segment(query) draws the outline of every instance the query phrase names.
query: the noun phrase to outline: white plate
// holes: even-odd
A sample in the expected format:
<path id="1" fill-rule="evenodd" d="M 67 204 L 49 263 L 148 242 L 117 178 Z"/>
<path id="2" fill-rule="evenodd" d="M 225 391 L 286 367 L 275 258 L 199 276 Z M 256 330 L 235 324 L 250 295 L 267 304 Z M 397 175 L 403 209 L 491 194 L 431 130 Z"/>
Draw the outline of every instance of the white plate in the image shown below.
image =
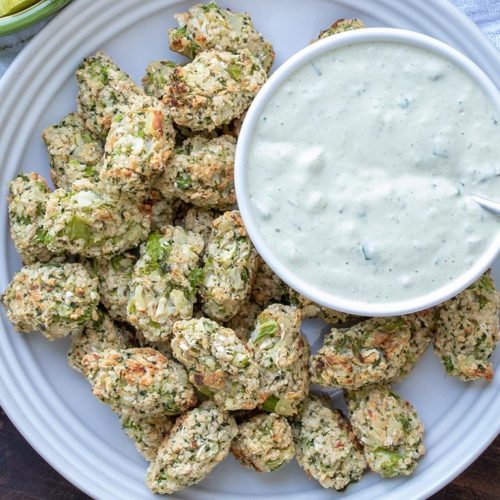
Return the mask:
<path id="1" fill-rule="evenodd" d="M 107 52 L 138 81 L 147 63 L 155 59 L 170 57 L 165 30 L 174 24 L 172 14 L 194 3 L 163 0 L 76 0 L 24 49 L 0 83 L 0 219 L 2 226 L 0 237 L 0 290 L 4 289 L 20 263 L 8 236 L 6 203 L 7 183 L 19 171 L 36 170 L 48 176 L 47 160 L 40 134 L 44 127 L 55 122 L 75 107 L 76 86 L 73 74 L 82 58 L 100 48 Z M 2 310 L 1 317 L 3 331 L 0 337 L 0 397 L 2 406 L 17 427 L 43 457 L 73 483 L 93 497 L 111 499 L 152 497 L 144 485 L 145 464 L 122 432 L 115 416 L 92 396 L 87 383 L 65 364 L 68 339 L 50 343 L 38 335 L 25 336 L 14 333 Z M 370 473 L 342 494 L 322 489 L 313 481 L 309 481 L 294 462 L 274 474 L 258 474 L 241 467 L 229 457 L 203 482 L 178 494 L 174 498 L 213 499 L 235 498 L 326 499 L 339 496 L 360 499 L 408 499 L 428 496 L 442 487 L 473 461 L 496 436 L 500 428 L 500 375 L 491 384 L 479 383 L 465 384 L 445 376 L 438 360 L 429 352 L 398 390 L 415 405 L 426 426 L 425 442 L 428 452 L 410 479 L 382 480 Z M 320 30 L 339 17 L 361 17 L 371 26 L 387 26 L 414 29 L 449 43 L 473 58 L 500 87 L 500 56 L 472 23 L 445 0 L 233 0 L 221 0 L 222 4 L 236 10 L 249 10 L 259 29 L 273 42 L 277 52 L 277 65 L 308 43 Z M 500 279 L 500 265 L 497 261 L 495 275 Z M 500 358 L 498 354 L 493 358 L 498 371 Z"/>

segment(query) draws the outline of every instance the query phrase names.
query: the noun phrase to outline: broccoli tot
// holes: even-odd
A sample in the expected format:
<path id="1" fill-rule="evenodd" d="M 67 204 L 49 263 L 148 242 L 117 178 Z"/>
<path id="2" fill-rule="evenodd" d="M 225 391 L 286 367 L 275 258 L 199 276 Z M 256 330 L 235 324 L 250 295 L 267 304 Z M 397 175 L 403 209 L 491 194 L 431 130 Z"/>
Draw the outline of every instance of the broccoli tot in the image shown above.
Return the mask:
<path id="1" fill-rule="evenodd" d="M 390 318 L 373 318 L 346 329 L 333 328 L 325 338 L 324 344 L 320 349 L 311 359 L 311 381 L 323 386 L 355 389 L 368 384 L 390 380 L 397 376 L 407 360 L 407 355 L 410 349 L 411 335 L 411 322 L 403 316 Z"/>
<path id="2" fill-rule="evenodd" d="M 104 258 L 97 258 L 92 261 L 92 270 L 99 280 L 99 292 L 102 304 L 106 307 L 108 313 L 111 318 L 118 321 L 127 321 L 127 306 L 130 289 L 130 282 L 134 266 L 138 258 L 134 252 L 126 252 L 114 256 L 110 259 Z"/>
<path id="3" fill-rule="evenodd" d="M 143 105 L 123 109 L 121 113 L 115 115 L 106 140 L 104 162 L 100 174 L 100 179 L 103 189 L 107 194 L 117 197 L 122 195 L 142 200 L 146 199 L 149 195 L 154 177 L 164 170 L 174 146 L 174 132 L 172 122 L 164 107 L 154 98 L 144 98 Z"/>
<path id="4" fill-rule="evenodd" d="M 69 190 L 74 182 L 80 179 L 88 179 L 94 182 L 98 181 L 101 164 L 104 151 L 101 143 L 93 133 L 85 127 L 83 119 L 77 113 L 70 113 L 57 124 L 47 127 L 43 132 L 42 136 L 47 148 L 50 162 L 50 172 L 51 178 L 56 188 L 62 188 Z"/>
<path id="5" fill-rule="evenodd" d="M 232 136 L 224 135 L 211 139 L 198 135 L 185 140 L 181 147 L 177 148 L 171 162 L 157 185 L 165 196 L 173 196 L 199 207 L 224 209 L 232 205 L 236 202 L 233 179 L 235 147 L 236 141 Z"/>
<path id="6" fill-rule="evenodd" d="M 82 361 L 83 373 L 92 385 L 93 394 L 104 403 L 122 415 L 131 413 L 138 416 L 151 417 L 156 417 L 181 414 L 196 404 L 196 398 L 193 387 L 189 383 L 185 369 L 178 363 L 169 359 L 155 349 L 147 348 L 131 348 L 122 350 L 109 349 L 101 352 L 93 352 L 84 356 Z"/>
<path id="7" fill-rule="evenodd" d="M 274 304 L 265 309 L 257 318 L 255 328 L 249 339 L 249 346 L 254 350 L 254 358 L 259 366 L 260 374 L 260 401 L 264 410 L 288 416 L 294 415 L 298 410 L 299 405 L 307 396 L 309 389 L 309 377 L 308 370 L 309 348 L 307 342 L 300 332 L 301 314 L 295 307 L 278 304 Z"/>
<path id="8" fill-rule="evenodd" d="M 237 427 L 234 418 L 211 402 L 207 401 L 203 403 L 198 407 L 179 417 L 168 435 L 161 444 L 156 457 L 149 467 L 146 478 L 146 484 L 153 493 L 170 494 L 197 483 L 207 476 L 215 466 L 225 458 L 229 451 L 231 442 L 237 433 Z"/>
<path id="9" fill-rule="evenodd" d="M 50 190 L 45 180 L 35 172 L 27 174 L 20 174 L 9 184 L 8 208 L 11 237 L 21 257 L 24 264 L 31 264 L 37 262 L 46 262 L 52 259 L 53 255 L 47 248 L 46 241 L 46 233 L 43 227 L 43 222 Z"/>
<path id="10" fill-rule="evenodd" d="M 206 318 L 175 322 L 173 329 L 172 349 L 174 357 L 186 366 L 190 380 L 200 392 L 213 399 L 219 405 L 227 410 L 252 409 L 256 407 L 258 402 L 259 376 L 259 371 L 249 348 L 240 341 L 232 330 L 222 327 L 215 322 Z"/>
<path id="11" fill-rule="evenodd" d="M 126 348 L 126 338 L 109 317 L 103 310 L 98 310 L 96 314 L 97 319 L 92 319 L 88 321 L 82 333 L 73 337 L 70 349 L 67 357 L 69 366 L 83 374 L 82 358 L 87 354 L 108 349 L 113 349 L 118 350 Z"/>
<path id="12" fill-rule="evenodd" d="M 46 233 L 46 240 L 49 250 L 55 253 L 67 252 L 87 257 L 102 257 L 120 253 L 136 246 L 147 237 L 150 226 L 150 216 L 133 202 L 125 204 L 118 203 L 99 190 L 96 186 L 86 181 L 80 181 L 74 184 L 71 191 L 58 189 L 49 195 L 43 226 Z"/>
<path id="13" fill-rule="evenodd" d="M 160 445 L 172 428 L 175 421 L 173 417 L 162 416 L 156 417 L 150 417 L 137 415 L 132 412 L 128 412 L 120 416 L 120 422 L 127 435 L 134 443 L 138 452 L 148 461 L 152 462 L 156 458 Z"/>
<path id="14" fill-rule="evenodd" d="M 172 82 L 163 100 L 170 109 L 175 123 L 180 126 L 184 126 L 195 131 L 212 131 L 230 122 L 244 113 L 268 77 L 253 54 L 246 49 L 235 54 L 212 50 L 200 53 L 191 63 L 176 68 L 173 77 Z"/>
<path id="15" fill-rule="evenodd" d="M 238 211 L 230 211 L 215 219 L 212 225 L 212 233 L 204 257 L 204 278 L 201 293 L 203 301 L 202 308 L 205 314 L 216 320 L 225 321 L 236 315 L 249 296 L 254 277 L 257 261 L 257 255 L 249 239 Z"/>
<path id="16" fill-rule="evenodd" d="M 351 423 L 358 440 L 362 445 L 369 468 L 383 477 L 393 477 L 411 474 L 417 466 L 418 460 L 426 451 L 422 442 L 424 429 L 412 405 L 391 391 L 387 384 L 378 386 L 369 386 L 358 391 L 347 391 L 346 396 L 351 417 Z"/>
<path id="17" fill-rule="evenodd" d="M 2 296 L 2 302 L 6 309 L 7 316 L 17 331 L 28 333 L 39 329 L 47 339 L 54 340 L 72 334 L 79 334 L 88 320 L 97 318 L 96 313 L 99 300 L 97 289 L 97 280 L 89 275 L 86 269 L 80 264 L 66 264 L 49 263 L 45 264 L 32 264 L 21 269 L 14 277 Z"/>
<path id="18" fill-rule="evenodd" d="M 320 40 L 331 36 L 337 34 L 353 30 L 361 29 L 366 27 L 363 21 L 356 19 L 338 19 L 328 28 L 320 32 L 318 39 L 313 41 Z"/>
<path id="19" fill-rule="evenodd" d="M 148 202 L 151 206 L 151 231 L 161 231 L 163 227 L 170 225 L 174 225 L 175 216 L 181 202 L 180 200 L 169 195 L 165 196 L 158 190 L 158 185 L 159 175 L 153 183 L 153 187 L 149 193 L 150 197 Z M 187 226 L 186 229 L 191 230 Z"/>
<path id="20" fill-rule="evenodd" d="M 479 379 L 492 380 L 494 374 L 492 365 L 489 360 L 499 339 L 499 320 L 500 298 L 490 274 L 487 273 L 457 296 L 437 307 L 437 330 L 434 342 L 434 350 L 441 360 L 448 374 L 466 381 Z"/>
<path id="21" fill-rule="evenodd" d="M 214 210 L 210 210 L 193 207 L 186 212 L 183 218 L 182 224 L 186 230 L 194 232 L 200 235 L 203 239 L 206 248 L 208 243 L 212 228 L 212 224 L 214 220 L 220 213 Z"/>
<path id="22" fill-rule="evenodd" d="M 251 292 L 251 297 L 256 303 L 262 307 L 266 307 L 272 304 L 281 302 L 287 294 L 288 288 L 284 283 L 259 256 L 258 259 L 258 265 L 253 286 Z"/>
<path id="23" fill-rule="evenodd" d="M 94 55 L 84 59 L 76 73 L 76 77 L 79 87 L 77 99 L 78 113 L 84 121 L 85 125 L 95 136 L 104 141 L 110 129 L 114 116 L 118 114 L 138 96 L 145 96 L 144 91 L 134 83 L 132 79 L 113 62 L 111 58 L 99 51 Z"/>
<path id="24" fill-rule="evenodd" d="M 266 71 L 270 69 L 275 56 L 271 43 L 266 40 L 256 30 L 249 15 L 245 13 L 238 13 L 219 7 L 216 2 L 212 1 L 206 4 L 195 5 L 186 12 L 174 15 L 180 27 L 169 30 L 169 44 L 171 49 L 192 59 L 200 52 L 215 49 L 221 51 L 237 52 L 247 48 L 251 53 L 255 54 Z"/>
<path id="25" fill-rule="evenodd" d="M 304 318 L 320 318 L 330 324 L 334 324 L 343 323 L 355 317 L 350 314 L 330 309 L 315 303 L 309 299 L 301 295 L 291 288 L 288 288 L 288 297 L 290 304 L 295 306 L 301 309 L 303 319 Z"/>
<path id="26" fill-rule="evenodd" d="M 292 460 L 294 456 L 294 447 L 291 426 L 285 418 L 276 414 L 263 414 L 253 416 L 238 426 L 238 433 L 231 445 L 231 452 L 243 465 L 254 469 L 259 472 L 272 472 Z"/>
<path id="27" fill-rule="evenodd" d="M 175 62 L 168 60 L 157 60 L 149 64 L 146 69 L 146 73 L 142 80 L 144 90 L 147 95 L 161 99 L 164 95 L 169 85 L 171 84 L 174 71 L 177 65 Z"/>
<path id="28" fill-rule="evenodd" d="M 129 321 L 150 341 L 164 340 L 169 337 L 173 324 L 178 320 L 191 318 L 193 314 L 193 306 L 196 301 L 196 291 L 202 281 L 202 272 L 199 266 L 199 260 L 204 245 L 201 237 L 197 234 L 185 231 L 181 227 L 165 226 L 161 232 L 150 233 L 147 241 L 141 247 L 141 255 L 134 268 L 131 282 L 127 313 Z"/>
<path id="29" fill-rule="evenodd" d="M 333 488 L 339 491 L 344 490 L 349 484 L 360 480 L 366 467 L 366 461 L 360 445 L 356 439 L 349 423 L 339 410 L 333 410 L 324 402 L 316 397 L 309 397 L 306 401 L 299 419 L 291 421 L 297 461 L 304 470 L 308 477 L 317 479 L 323 488 Z"/>
<path id="30" fill-rule="evenodd" d="M 411 334 L 409 344 L 405 356 L 405 360 L 395 377 L 385 381 L 401 380 L 409 374 L 423 355 L 433 340 L 435 333 L 435 318 L 436 310 L 432 308 L 404 316 L 405 320 L 409 321 Z"/>

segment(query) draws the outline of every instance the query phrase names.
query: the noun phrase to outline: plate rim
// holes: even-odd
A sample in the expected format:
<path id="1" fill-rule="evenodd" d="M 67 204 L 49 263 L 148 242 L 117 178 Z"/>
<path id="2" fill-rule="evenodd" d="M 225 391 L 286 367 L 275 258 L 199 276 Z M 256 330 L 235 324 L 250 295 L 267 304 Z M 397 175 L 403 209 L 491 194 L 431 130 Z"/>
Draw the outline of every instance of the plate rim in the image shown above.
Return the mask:
<path id="1" fill-rule="evenodd" d="M 6 365 L 0 364 L 0 404 L 13 424 L 38 454 L 52 466 L 60 474 L 82 491 L 91 496 L 98 492 L 99 498 L 117 498 L 115 491 L 106 488 L 93 477 L 85 477 L 81 470 L 75 469 L 71 463 L 65 460 L 64 455 L 50 439 L 51 436 L 45 436 L 29 418 L 34 414 L 25 411 L 26 401 L 19 402 L 17 397 L 9 390 L 6 382 L 9 378 L 4 372 Z M 84 10 L 98 13 L 99 9 L 113 10 L 106 0 L 74 0 L 70 5 L 36 35 L 30 43 L 24 48 L 11 65 L 0 81 L 0 99 L 10 92 L 9 87 L 15 83 L 16 75 L 23 72 L 23 67 L 32 57 L 36 57 L 37 45 L 47 39 L 51 39 L 54 33 L 59 29 L 63 30 L 70 22 L 73 17 L 79 17 Z M 446 474 L 440 476 L 433 486 L 425 491 L 424 496 L 420 493 L 416 497 L 428 497 L 446 485 L 475 460 L 493 441 L 500 430 L 500 422 L 497 418 L 497 426 L 487 439 L 483 440 L 480 447 L 460 461 Z M 500 61 L 500 54 L 475 24 L 461 11 L 448 0 L 434 0 L 434 4 L 443 10 L 448 12 L 455 20 L 460 20 L 469 33 L 474 33 L 485 49 L 488 45 L 490 54 Z M 161 6 L 169 6 L 179 2 L 179 0 L 164 0 Z M 137 0 L 121 0 L 113 4 L 134 4 Z M 3 327 L 4 316 L 2 311 L 2 331 Z M 391 0 L 380 0 L 385 3 Z M 3 336 L 8 337 L 4 330 Z M 155 0 L 148 0 L 149 4 Z M 228 494 L 221 494 L 222 498 Z"/>

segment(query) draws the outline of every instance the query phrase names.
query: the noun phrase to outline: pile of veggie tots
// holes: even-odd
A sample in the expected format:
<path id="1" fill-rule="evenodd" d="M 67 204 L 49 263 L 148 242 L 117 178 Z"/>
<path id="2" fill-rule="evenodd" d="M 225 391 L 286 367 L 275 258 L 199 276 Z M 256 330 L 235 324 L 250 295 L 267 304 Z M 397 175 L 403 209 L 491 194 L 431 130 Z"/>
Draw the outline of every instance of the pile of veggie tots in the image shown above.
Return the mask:
<path id="1" fill-rule="evenodd" d="M 273 47 L 255 29 L 249 16 L 222 9 L 212 2 L 175 16 L 180 27 L 169 32 L 170 47 L 190 60 L 181 66 L 166 59 L 149 64 L 141 88 L 102 52 L 85 59 L 76 73 L 79 88 L 77 110 L 43 131 L 55 190 L 37 173 L 21 174 L 10 183 L 9 210 L 11 235 L 25 265 L 15 276 L 1 298 L 10 320 L 19 332 L 38 330 L 50 340 L 73 336 L 67 362 L 89 380 L 94 395 L 118 414 L 123 427 L 149 464 L 146 481 L 152 492 L 169 494 L 200 481 L 230 452 L 244 465 L 264 473 L 276 470 L 295 457 L 305 473 L 326 488 L 341 490 L 361 478 L 367 467 L 385 478 L 411 474 L 424 452 L 423 427 L 412 405 L 394 393 L 389 384 L 408 375 L 431 342 L 447 373 L 465 380 L 492 379 L 494 373 L 488 360 L 498 339 L 499 296 L 488 273 L 454 299 L 432 309 L 401 317 L 361 319 L 321 307 L 288 289 L 261 259 L 250 242 L 235 205 L 233 170 L 236 139 L 244 113 L 265 81 L 274 58 Z M 321 317 L 332 327 L 319 351 L 312 356 L 300 329 L 302 318 Z M 310 391 L 310 383 L 344 390 L 350 418 Z M 319 37 L 365 26 L 359 20 L 340 20 Z"/>

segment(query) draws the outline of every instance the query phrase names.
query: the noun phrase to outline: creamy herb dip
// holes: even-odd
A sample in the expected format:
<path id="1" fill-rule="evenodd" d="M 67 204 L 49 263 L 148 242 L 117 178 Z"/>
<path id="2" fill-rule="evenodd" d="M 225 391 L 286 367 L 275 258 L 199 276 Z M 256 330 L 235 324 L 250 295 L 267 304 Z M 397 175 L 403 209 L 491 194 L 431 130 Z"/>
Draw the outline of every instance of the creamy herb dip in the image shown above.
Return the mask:
<path id="1" fill-rule="evenodd" d="M 465 272 L 494 240 L 500 228 L 500 219 L 484 210 L 470 198 L 472 193 L 491 198 L 500 198 L 500 131 L 495 108 L 481 88 L 458 66 L 431 52 L 404 44 L 379 42 L 371 44 L 360 43 L 332 50 L 299 69 L 278 89 L 266 105 L 255 128 L 249 152 L 247 170 L 251 209 L 255 215 L 258 229 L 278 259 L 301 279 L 325 292 L 353 300 L 384 303 L 409 299 L 437 289 Z"/>

